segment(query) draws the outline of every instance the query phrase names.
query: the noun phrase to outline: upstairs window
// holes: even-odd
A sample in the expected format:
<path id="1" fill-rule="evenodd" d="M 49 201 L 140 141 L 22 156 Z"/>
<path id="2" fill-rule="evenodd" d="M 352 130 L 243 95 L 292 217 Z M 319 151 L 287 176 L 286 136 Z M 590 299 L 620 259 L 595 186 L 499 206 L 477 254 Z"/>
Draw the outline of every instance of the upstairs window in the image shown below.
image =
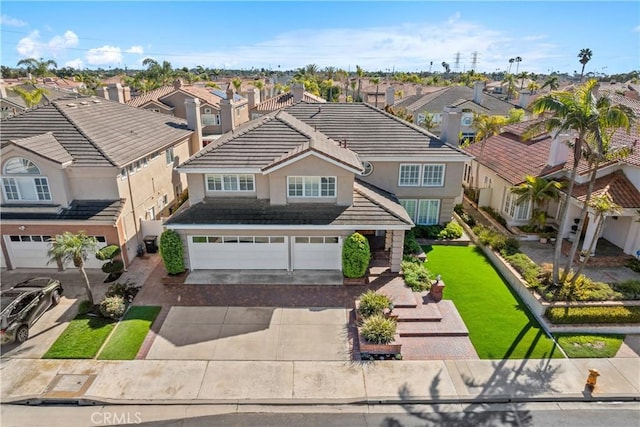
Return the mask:
<path id="1" fill-rule="evenodd" d="M 288 197 L 336 197 L 336 177 L 304 176 L 292 176 L 288 178 Z"/>
<path id="2" fill-rule="evenodd" d="M 174 152 L 174 148 L 172 147 L 168 149 L 167 149 L 165 153 L 166 160 L 166 164 L 168 165 L 172 165 L 174 161 L 175 157 Z"/>
<path id="3" fill-rule="evenodd" d="M 407 164 L 403 165 L 400 165 L 399 182 L 399 186 L 419 186 L 420 182 L 421 165 L 417 164 Z"/>
<path id="4" fill-rule="evenodd" d="M 30 160 L 23 158 L 16 157 L 8 160 L 5 164 L 2 176 L 4 197 L 8 201 L 48 201 L 52 200 L 47 178 L 41 175 L 40 169 Z"/>
<path id="5" fill-rule="evenodd" d="M 423 167 L 423 173 L 422 186 L 429 186 L 433 187 L 438 186 L 442 186 L 444 182 L 444 164 L 425 164 Z"/>
<path id="6" fill-rule="evenodd" d="M 445 164 L 403 164 L 400 165 L 398 185 L 402 187 L 411 186 L 418 186 L 439 187 L 444 185 L 444 178 Z"/>
<path id="7" fill-rule="evenodd" d="M 255 191 L 254 176 L 250 174 L 210 174 L 206 176 L 207 191 L 248 192 Z"/>

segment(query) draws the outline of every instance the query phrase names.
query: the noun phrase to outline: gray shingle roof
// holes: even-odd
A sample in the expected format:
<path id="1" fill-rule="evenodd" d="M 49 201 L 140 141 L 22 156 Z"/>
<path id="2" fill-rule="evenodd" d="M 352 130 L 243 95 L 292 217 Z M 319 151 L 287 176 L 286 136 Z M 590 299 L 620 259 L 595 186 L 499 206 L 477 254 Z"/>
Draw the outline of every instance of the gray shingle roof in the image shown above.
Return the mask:
<path id="1" fill-rule="evenodd" d="M 353 204 L 349 206 L 341 206 L 333 204 L 309 204 L 303 203 L 287 205 L 271 205 L 269 200 L 261 199 L 229 199 L 223 198 L 207 199 L 188 208 L 178 212 L 167 221 L 166 225 L 236 225 L 292 226 L 300 225 L 319 226 L 360 226 L 365 225 L 409 228 L 414 225 L 402 207 L 394 200 L 385 198 L 383 190 L 374 190 L 375 187 L 356 184 L 354 187 Z"/>
<path id="2" fill-rule="evenodd" d="M 257 112 L 266 113 L 274 111 L 294 104 L 294 97 L 292 92 L 286 92 L 268 99 L 267 99 L 253 107 L 252 110 Z M 302 100 L 308 102 L 327 102 L 322 98 L 318 97 L 310 93 L 305 91 Z"/>
<path id="3" fill-rule="evenodd" d="M 188 137 L 193 133 L 187 129 L 186 121 L 174 117 L 155 113 L 99 98 L 88 97 L 79 99 L 54 101 L 52 105 L 35 109 L 21 115 L 2 121 L 0 140 L 3 146 L 10 140 L 15 140 L 51 132 L 55 138 L 73 158 L 75 166 L 115 166 L 120 167 Z"/>
<path id="4" fill-rule="evenodd" d="M 474 89 L 464 86 L 450 86 L 442 89 L 438 91 L 426 94 L 420 97 L 408 97 L 394 104 L 394 107 L 400 107 L 405 108 L 411 111 L 418 111 L 441 112 L 443 108 L 454 104 L 462 99 L 473 101 L 474 97 Z M 482 94 L 480 106 L 487 110 L 493 115 L 507 115 L 514 105 L 483 92 Z"/>
<path id="5" fill-rule="evenodd" d="M 4 209 L 0 210 L 0 219 L 5 220 L 41 220 L 45 221 L 58 220 L 64 220 L 75 221 L 82 220 L 106 222 L 115 224 L 125 204 L 125 199 L 117 200 L 76 200 L 71 203 L 68 208 L 64 209 L 57 213 L 51 212 L 18 212 Z M 20 206 L 11 204 L 11 207 Z"/>
<path id="6" fill-rule="evenodd" d="M 65 149 L 55 137 L 51 131 L 43 134 L 21 139 L 11 140 L 14 144 L 46 158 L 60 164 L 71 163 L 73 159 L 66 149 Z"/>

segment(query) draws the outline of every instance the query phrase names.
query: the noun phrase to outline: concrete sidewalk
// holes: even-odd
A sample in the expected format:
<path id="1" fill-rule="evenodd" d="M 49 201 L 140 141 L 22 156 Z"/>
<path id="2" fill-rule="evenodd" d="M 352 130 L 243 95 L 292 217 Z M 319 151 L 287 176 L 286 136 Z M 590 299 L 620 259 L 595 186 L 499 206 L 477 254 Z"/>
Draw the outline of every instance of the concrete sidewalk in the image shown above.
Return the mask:
<path id="1" fill-rule="evenodd" d="M 230 404 L 326 404 L 414 402 L 495 402 L 550 401 L 640 400 L 640 358 L 618 358 L 614 359 L 568 359 L 492 361 L 488 360 L 444 361 L 313 362 L 309 361 L 183 361 L 145 360 L 123 361 L 10 359 L 0 365 L 1 386 L 0 397 L 4 403 L 77 402 L 88 404 L 106 403 L 115 404 L 183 404 L 187 403 Z M 601 373 L 596 389 L 590 394 L 585 387 L 585 382 L 590 368 L 597 369 Z"/>

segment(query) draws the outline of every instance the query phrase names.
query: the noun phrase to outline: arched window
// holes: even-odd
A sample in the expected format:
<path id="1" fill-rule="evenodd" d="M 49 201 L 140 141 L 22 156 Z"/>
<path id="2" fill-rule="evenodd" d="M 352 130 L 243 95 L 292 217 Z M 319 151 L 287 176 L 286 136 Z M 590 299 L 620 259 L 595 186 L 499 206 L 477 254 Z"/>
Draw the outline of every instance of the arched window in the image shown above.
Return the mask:
<path id="1" fill-rule="evenodd" d="M 5 201 L 48 201 L 52 200 L 47 178 L 40 175 L 42 173 L 35 163 L 28 159 L 19 157 L 13 157 L 6 161 L 3 170 L 3 175 L 2 179 L 3 185 L 3 193 Z"/>

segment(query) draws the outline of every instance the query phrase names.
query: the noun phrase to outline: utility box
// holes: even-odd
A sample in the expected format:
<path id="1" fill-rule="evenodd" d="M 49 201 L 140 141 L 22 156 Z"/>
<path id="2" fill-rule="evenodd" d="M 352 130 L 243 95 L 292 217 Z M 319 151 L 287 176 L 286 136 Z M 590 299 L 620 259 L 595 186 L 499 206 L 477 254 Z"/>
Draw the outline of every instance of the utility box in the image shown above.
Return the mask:
<path id="1" fill-rule="evenodd" d="M 157 236 L 155 235 L 148 235 L 143 238 L 144 243 L 145 245 L 145 249 L 147 253 L 156 253 L 158 249 L 157 242 Z"/>

